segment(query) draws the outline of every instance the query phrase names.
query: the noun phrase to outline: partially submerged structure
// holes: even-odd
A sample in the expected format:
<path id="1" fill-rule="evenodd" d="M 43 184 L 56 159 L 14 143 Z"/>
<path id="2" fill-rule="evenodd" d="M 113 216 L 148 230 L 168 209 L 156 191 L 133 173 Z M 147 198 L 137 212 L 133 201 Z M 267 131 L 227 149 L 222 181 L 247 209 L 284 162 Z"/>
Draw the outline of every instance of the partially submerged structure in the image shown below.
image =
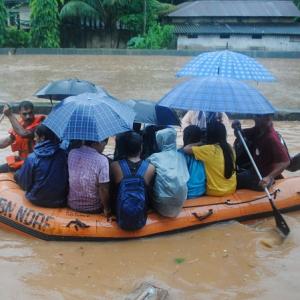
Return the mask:
<path id="1" fill-rule="evenodd" d="M 18 28 L 26 29 L 29 30 L 30 26 L 30 13 L 31 13 L 29 5 L 29 0 L 6 0 L 4 1 L 6 8 L 7 6 L 8 14 L 8 24 L 11 26 L 15 26 Z"/>
<path id="2" fill-rule="evenodd" d="M 300 24 L 297 20 L 300 16 L 300 11 L 291 0 L 199 0 L 197 1 L 189 1 L 177 6 L 177 9 L 167 16 L 167 22 L 171 24 L 175 25 L 175 33 L 177 37 L 177 49 L 207 50 L 212 48 L 217 49 L 222 49 L 226 48 L 240 51 L 247 50 L 288 51 L 300 51 Z"/>

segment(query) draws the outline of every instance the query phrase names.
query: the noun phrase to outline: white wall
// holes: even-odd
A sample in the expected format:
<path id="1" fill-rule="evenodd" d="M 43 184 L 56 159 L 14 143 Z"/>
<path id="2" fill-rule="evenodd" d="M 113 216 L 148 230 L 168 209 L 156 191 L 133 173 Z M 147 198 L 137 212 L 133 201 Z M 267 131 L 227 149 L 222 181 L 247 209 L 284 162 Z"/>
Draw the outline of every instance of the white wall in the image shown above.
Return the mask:
<path id="1" fill-rule="evenodd" d="M 220 48 L 225 49 L 228 42 L 228 48 L 235 50 L 255 50 L 278 51 L 300 51 L 300 36 L 291 38 L 288 36 L 262 36 L 262 39 L 252 39 L 250 35 L 232 35 L 227 39 L 222 39 L 217 35 L 198 35 L 198 38 L 189 38 L 186 36 L 180 35 L 182 36 L 178 36 L 177 43 L 177 50 L 183 50 L 187 49 L 192 50 L 205 50 L 213 48 Z M 297 40 L 292 42 L 291 39 Z"/>

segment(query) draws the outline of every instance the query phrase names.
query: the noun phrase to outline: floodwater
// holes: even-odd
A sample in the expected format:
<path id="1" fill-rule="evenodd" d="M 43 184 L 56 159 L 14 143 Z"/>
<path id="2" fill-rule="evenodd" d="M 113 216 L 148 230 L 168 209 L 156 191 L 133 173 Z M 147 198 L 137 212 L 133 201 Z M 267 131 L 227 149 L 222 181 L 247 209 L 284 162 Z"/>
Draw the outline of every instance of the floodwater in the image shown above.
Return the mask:
<path id="1" fill-rule="evenodd" d="M 299 299 L 300 287 L 299 283 L 300 261 L 300 211 L 284 215 L 291 229 L 291 233 L 284 242 L 274 229 L 274 220 L 270 218 L 246 224 L 235 222 L 224 223 L 197 230 L 165 236 L 131 241 L 94 243 L 62 242 L 47 242 L 20 236 L 7 230 L 0 230 L 0 299 L 7 299 L 123 299 L 142 282 L 146 281 L 168 290 L 170 299 Z M 0 56 L 0 66 L 2 74 L 0 81 L 0 100 L 14 101 L 26 98 L 34 99 L 31 95 L 42 85 L 51 80 L 76 77 L 92 81 L 104 87 L 113 95 L 123 99 L 140 98 L 157 100 L 179 80 L 174 78 L 174 73 L 190 58 L 186 57 L 116 56 Z M 295 109 L 300 109 L 299 99 L 300 60 L 260 59 L 262 63 L 272 71 L 279 81 L 272 84 L 261 84 L 257 86 L 277 107 Z M 300 122 L 276 122 L 275 126 L 284 136 L 292 154 L 300 152 Z M 5 119 L 0 126 L 0 135 L 4 135 L 9 126 Z M 9 150 L 5 149 L 0 151 L 0 158 L 3 159 Z M 106 151 L 112 151 L 112 141 Z M 300 175 L 286 172 L 287 176 Z"/>

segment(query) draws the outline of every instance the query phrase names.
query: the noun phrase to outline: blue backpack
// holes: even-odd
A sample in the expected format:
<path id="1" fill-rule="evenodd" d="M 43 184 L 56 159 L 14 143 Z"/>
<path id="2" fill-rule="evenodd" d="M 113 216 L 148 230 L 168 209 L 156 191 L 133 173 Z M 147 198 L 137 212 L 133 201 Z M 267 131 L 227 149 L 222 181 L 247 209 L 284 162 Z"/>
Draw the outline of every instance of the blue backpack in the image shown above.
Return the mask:
<path id="1" fill-rule="evenodd" d="M 135 175 L 132 174 L 129 168 L 128 164 L 126 160 L 120 160 L 119 163 L 123 174 L 123 178 L 120 183 L 118 193 L 116 206 L 117 210 L 116 209 L 117 222 L 120 227 L 125 230 L 136 230 L 142 228 L 146 224 L 147 216 L 148 202 L 147 195 L 144 178 L 143 177 L 148 167 L 149 163 L 145 161 L 142 161 Z"/>

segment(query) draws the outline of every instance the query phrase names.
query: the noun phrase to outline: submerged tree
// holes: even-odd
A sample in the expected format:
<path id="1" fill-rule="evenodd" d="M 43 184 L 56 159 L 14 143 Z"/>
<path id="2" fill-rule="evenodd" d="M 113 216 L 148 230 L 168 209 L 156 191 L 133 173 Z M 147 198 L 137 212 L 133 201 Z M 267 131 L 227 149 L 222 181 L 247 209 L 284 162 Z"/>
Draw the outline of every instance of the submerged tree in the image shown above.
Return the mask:
<path id="1" fill-rule="evenodd" d="M 6 9 L 4 4 L 4 0 L 0 0 L 0 46 L 2 46 L 4 42 L 6 32 L 7 18 L 7 14 Z"/>
<path id="2" fill-rule="evenodd" d="M 44 48 L 56 48 L 60 46 L 59 29 L 59 22 L 58 5 L 57 1 L 51 0 L 46 0 L 42 1 L 38 0 L 31 0 L 30 4 L 31 10 L 31 27 L 30 31 L 31 35 L 31 44 L 33 47 Z"/>

